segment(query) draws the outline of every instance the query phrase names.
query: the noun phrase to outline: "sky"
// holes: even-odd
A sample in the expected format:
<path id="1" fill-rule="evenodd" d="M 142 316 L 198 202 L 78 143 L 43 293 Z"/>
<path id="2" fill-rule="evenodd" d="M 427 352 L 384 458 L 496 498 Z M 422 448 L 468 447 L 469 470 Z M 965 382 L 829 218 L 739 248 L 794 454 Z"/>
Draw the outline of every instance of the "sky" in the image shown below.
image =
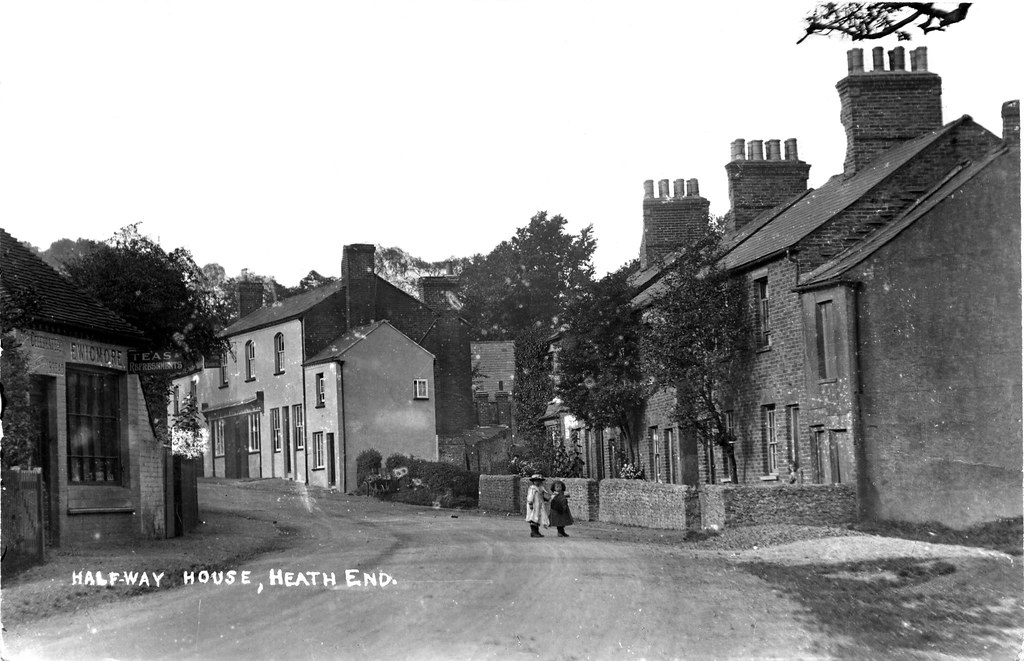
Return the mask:
<path id="1" fill-rule="evenodd" d="M 104 240 L 131 222 L 168 249 L 186 247 L 200 266 L 218 262 L 233 276 L 245 268 L 290 286 L 311 270 L 337 276 L 345 243 L 392 245 L 430 261 L 489 252 L 539 211 L 565 216 L 570 233 L 592 224 L 597 246 L 593 262 L 600 275 L 639 255 L 644 180 L 697 178 L 714 215 L 729 210 L 725 167 L 733 139 L 797 139 L 801 159 L 811 164 L 810 187 L 841 171 L 846 146 L 835 83 L 846 75 L 847 49 L 898 46 L 895 37 L 868 43 L 814 36 L 797 46 L 811 2 L 548 1 L 291 1 L 155 0 L 60 2 L 6 0 L 0 7 L 0 225 L 17 238 L 44 249 L 60 238 Z M 989 1 L 974 4 L 966 21 L 926 36 L 915 29 L 907 48 L 928 46 L 929 70 L 942 76 L 944 122 L 967 114 L 996 134 L 1001 133 L 1000 104 L 1020 96 L 1020 2 Z"/>

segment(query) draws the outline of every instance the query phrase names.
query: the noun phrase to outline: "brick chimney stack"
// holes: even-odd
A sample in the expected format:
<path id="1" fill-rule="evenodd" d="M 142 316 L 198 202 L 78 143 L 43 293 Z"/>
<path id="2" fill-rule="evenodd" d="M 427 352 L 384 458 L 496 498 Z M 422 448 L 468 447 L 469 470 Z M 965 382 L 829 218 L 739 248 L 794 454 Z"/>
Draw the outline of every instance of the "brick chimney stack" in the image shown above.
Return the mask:
<path id="1" fill-rule="evenodd" d="M 1012 147 L 1019 149 L 1020 145 L 1020 121 L 1019 100 L 1006 101 L 1002 106 L 1003 132 L 1003 139 Z"/>
<path id="2" fill-rule="evenodd" d="M 654 197 L 654 180 L 644 181 L 643 220 L 643 233 L 640 251 L 641 269 L 646 268 L 702 232 L 709 222 L 709 201 L 699 195 L 698 179 L 677 179 L 674 183 L 674 195 L 670 195 L 668 179 L 659 181 L 659 197 Z"/>
<path id="3" fill-rule="evenodd" d="M 264 284 L 261 279 L 255 278 L 251 279 L 247 269 L 243 269 L 239 280 L 236 284 L 238 311 L 239 309 L 239 318 L 243 318 L 258 310 L 263 306 L 264 292 Z"/>
<path id="4" fill-rule="evenodd" d="M 346 289 L 346 319 L 349 328 L 365 325 L 375 320 L 376 300 L 376 278 L 374 274 L 374 264 L 375 246 L 371 244 L 354 244 L 343 246 L 342 279 Z"/>
<path id="5" fill-rule="evenodd" d="M 418 286 L 421 301 L 433 310 L 439 312 L 461 308 L 457 293 L 459 278 L 453 275 L 444 275 L 442 276 L 425 276 L 419 279 Z"/>
<path id="6" fill-rule="evenodd" d="M 731 145 L 731 159 L 726 168 L 729 186 L 730 210 L 726 216 L 726 231 L 731 232 L 738 231 L 760 214 L 806 191 L 810 165 L 798 159 L 796 139 L 785 139 L 785 153 L 783 157 L 781 141 L 775 138 L 767 141 L 736 139 Z M 767 158 L 765 158 L 765 146 L 767 146 Z"/>
<path id="7" fill-rule="evenodd" d="M 906 71 L 904 47 L 897 47 L 888 52 L 889 70 L 885 70 L 885 53 L 882 47 L 872 49 L 872 72 L 865 71 L 862 48 L 848 51 L 848 76 L 837 83 L 841 104 L 841 119 L 847 134 L 847 153 L 844 165 L 844 174 L 851 175 L 861 169 L 883 151 L 901 142 L 917 137 L 942 126 L 941 89 L 941 77 L 927 71 L 927 48 L 920 47 L 911 51 L 911 71 Z"/>

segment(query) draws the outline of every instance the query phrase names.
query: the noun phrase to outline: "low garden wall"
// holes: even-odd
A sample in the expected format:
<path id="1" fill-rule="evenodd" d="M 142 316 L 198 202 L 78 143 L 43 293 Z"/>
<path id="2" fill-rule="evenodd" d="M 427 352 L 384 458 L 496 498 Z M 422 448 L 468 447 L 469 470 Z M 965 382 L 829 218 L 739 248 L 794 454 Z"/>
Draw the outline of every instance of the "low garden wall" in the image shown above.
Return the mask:
<path id="1" fill-rule="evenodd" d="M 724 485 L 701 485 L 701 513 L 704 527 L 783 523 L 813 525 L 842 525 L 858 521 L 856 491 L 853 485 L 839 484 L 833 485 L 770 486 Z"/>
<path id="2" fill-rule="evenodd" d="M 520 512 L 520 477 L 515 475 L 479 475 L 479 489 L 478 508 L 485 511 Z"/>
<path id="3" fill-rule="evenodd" d="M 552 484 L 555 480 L 559 480 L 566 484 L 566 493 L 569 497 L 569 507 L 575 521 L 585 521 L 598 520 L 599 500 L 597 481 L 589 478 L 547 478 L 543 484 L 549 491 L 553 491 Z M 525 515 L 526 509 L 526 499 L 529 489 L 530 481 L 526 478 L 520 478 L 519 508 L 517 511 Z"/>
<path id="4" fill-rule="evenodd" d="M 697 488 L 688 486 L 656 483 L 639 480 L 606 479 L 599 482 L 599 520 L 604 522 L 653 528 L 682 530 L 700 527 L 701 515 Z"/>

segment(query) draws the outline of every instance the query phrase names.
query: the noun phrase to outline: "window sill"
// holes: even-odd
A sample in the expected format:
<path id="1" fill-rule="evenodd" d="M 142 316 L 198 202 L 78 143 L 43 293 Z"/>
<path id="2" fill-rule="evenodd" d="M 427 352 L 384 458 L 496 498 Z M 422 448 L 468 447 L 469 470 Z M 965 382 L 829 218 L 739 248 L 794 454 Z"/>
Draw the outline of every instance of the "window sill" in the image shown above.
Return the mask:
<path id="1" fill-rule="evenodd" d="M 772 474 L 770 475 L 766 475 L 759 477 L 760 481 L 766 482 L 771 481 L 775 481 L 775 482 L 779 481 L 779 476 L 776 474 Z"/>
<path id="2" fill-rule="evenodd" d="M 304 451 L 306 447 L 302 446 L 296 446 L 295 450 L 298 452 L 299 451 Z"/>
<path id="3" fill-rule="evenodd" d="M 244 382 L 247 383 L 248 383 L 256 381 L 256 377 L 249 377 L 251 378 L 246 378 Z"/>
<path id="4" fill-rule="evenodd" d="M 836 383 L 839 380 L 836 378 L 831 378 L 829 379 L 819 379 L 818 382 L 819 385 Z"/>
<path id="5" fill-rule="evenodd" d="M 249 449 L 248 452 L 249 455 L 260 454 L 261 450 L 257 448 L 258 449 Z"/>
<path id="6" fill-rule="evenodd" d="M 313 407 L 316 409 L 320 409 L 325 408 L 325 404 L 321 403 L 322 404 L 317 404 Z"/>
<path id="7" fill-rule="evenodd" d="M 216 454 L 212 457 L 215 459 L 223 459 L 225 456 L 225 454 L 221 453 L 223 454 Z"/>
<path id="8" fill-rule="evenodd" d="M 134 514 L 135 510 L 134 507 L 95 507 L 91 508 L 68 508 L 67 513 L 70 515 L 97 514 Z"/>
<path id="9" fill-rule="evenodd" d="M 325 470 L 325 467 L 314 467 L 309 469 L 314 472 L 319 471 L 321 471 Z"/>
<path id="10" fill-rule="evenodd" d="M 282 449 L 278 448 L 276 449 L 274 449 L 273 452 L 275 454 L 281 453 L 282 451 Z"/>
<path id="11" fill-rule="evenodd" d="M 757 353 L 762 353 L 770 351 L 772 347 L 770 345 L 766 345 L 766 346 L 757 347 L 755 351 Z"/>
<path id="12" fill-rule="evenodd" d="M 219 385 L 219 389 L 225 389 L 229 387 L 229 384 L 227 383 L 223 383 Z"/>
<path id="13" fill-rule="evenodd" d="M 272 374 L 275 376 L 278 376 L 286 373 L 285 372 L 284 370 L 279 370 L 281 371 L 276 371 Z"/>

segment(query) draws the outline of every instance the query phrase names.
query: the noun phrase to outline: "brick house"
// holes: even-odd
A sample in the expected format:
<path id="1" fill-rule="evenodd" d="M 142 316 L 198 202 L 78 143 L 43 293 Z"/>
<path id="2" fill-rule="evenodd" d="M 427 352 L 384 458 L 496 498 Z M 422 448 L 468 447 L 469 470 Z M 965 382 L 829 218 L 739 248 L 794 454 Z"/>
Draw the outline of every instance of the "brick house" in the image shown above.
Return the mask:
<path id="1" fill-rule="evenodd" d="M 865 71 L 860 48 L 848 53 L 848 75 L 837 84 L 848 145 L 844 169 L 815 191 L 806 189 L 808 165 L 798 159 L 795 140 L 780 141 L 736 140 L 727 169 L 731 207 L 723 266 L 747 283 L 756 349 L 747 355 L 735 391 L 723 393 L 723 407 L 736 435 L 737 476 L 740 482 L 771 485 L 791 481 L 855 484 L 864 517 L 940 522 L 956 526 L 1021 514 L 1021 368 L 1019 103 L 1003 104 L 1003 136 L 996 136 L 966 116 L 942 124 L 940 77 L 927 70 L 927 49 L 914 49 L 907 72 L 902 47 L 890 51 L 888 70 L 882 48 L 875 48 L 872 71 Z M 679 453 L 685 483 L 727 481 L 724 457 L 675 436 L 667 448 L 674 394 L 668 390 L 651 399 L 645 412 L 648 452 Z M 672 251 L 650 255 L 635 277 L 637 306 L 649 302 Z M 665 234 L 664 244 L 685 242 L 683 232 L 647 228 L 646 199 L 644 236 Z M 665 193 L 650 204 L 672 205 Z"/>
<path id="2" fill-rule="evenodd" d="M 340 280 L 265 306 L 262 282 L 239 282 L 240 319 L 221 333 L 231 342 L 231 354 L 175 381 L 175 385 L 196 395 L 210 426 L 213 449 L 204 459 L 205 475 L 233 477 L 280 477 L 305 482 L 332 482 L 311 473 L 323 469 L 336 485 L 355 490 L 353 449 L 366 440 L 344 435 L 366 424 L 383 435 L 376 449 L 385 454 L 407 450 L 423 458 L 437 459 L 439 442 L 473 425 L 468 324 L 458 316 L 454 302 L 455 277 L 441 276 L 420 279 L 421 301 L 374 274 L 374 245 L 357 244 L 344 247 Z M 310 428 L 312 410 L 320 402 L 315 375 L 327 369 L 321 366 L 362 355 L 368 347 L 381 351 L 382 378 L 402 389 L 417 425 L 415 432 L 358 420 L 315 416 L 325 428 Z M 331 347 L 347 346 L 355 329 L 363 329 L 367 339 L 349 353 L 330 354 Z M 369 416 L 369 410 L 355 393 L 338 391 L 337 402 L 348 402 Z M 393 362 L 384 353 L 394 350 L 410 359 L 407 364 Z M 414 381 L 426 380 L 427 398 L 417 398 Z M 433 356 L 432 373 L 422 374 L 422 355 Z M 331 367 L 333 382 L 340 389 L 342 369 Z M 398 432 L 411 434 L 408 443 L 389 437 Z M 329 462 L 331 438 L 336 439 L 334 462 Z M 400 412 L 383 410 L 373 414 L 396 416 Z M 423 410 L 426 401 L 434 409 L 428 416 Z M 419 348 L 415 351 L 398 335 Z M 307 372 L 321 365 L 311 378 Z"/>
<path id="3" fill-rule="evenodd" d="M 40 413 L 39 426 L 41 441 L 35 461 L 41 467 L 45 487 L 44 518 L 48 543 L 58 545 L 129 539 L 137 537 L 161 538 L 167 534 L 167 452 L 155 436 L 138 375 L 128 373 L 128 350 L 149 349 L 141 332 L 74 286 L 43 261 L 36 253 L 0 228 L 0 298 L 6 315 L 21 307 L 27 311 L 14 333 L 28 359 L 31 378 L 30 392 L 23 393 Z M 33 302 L 23 307 L 24 296 Z"/>

